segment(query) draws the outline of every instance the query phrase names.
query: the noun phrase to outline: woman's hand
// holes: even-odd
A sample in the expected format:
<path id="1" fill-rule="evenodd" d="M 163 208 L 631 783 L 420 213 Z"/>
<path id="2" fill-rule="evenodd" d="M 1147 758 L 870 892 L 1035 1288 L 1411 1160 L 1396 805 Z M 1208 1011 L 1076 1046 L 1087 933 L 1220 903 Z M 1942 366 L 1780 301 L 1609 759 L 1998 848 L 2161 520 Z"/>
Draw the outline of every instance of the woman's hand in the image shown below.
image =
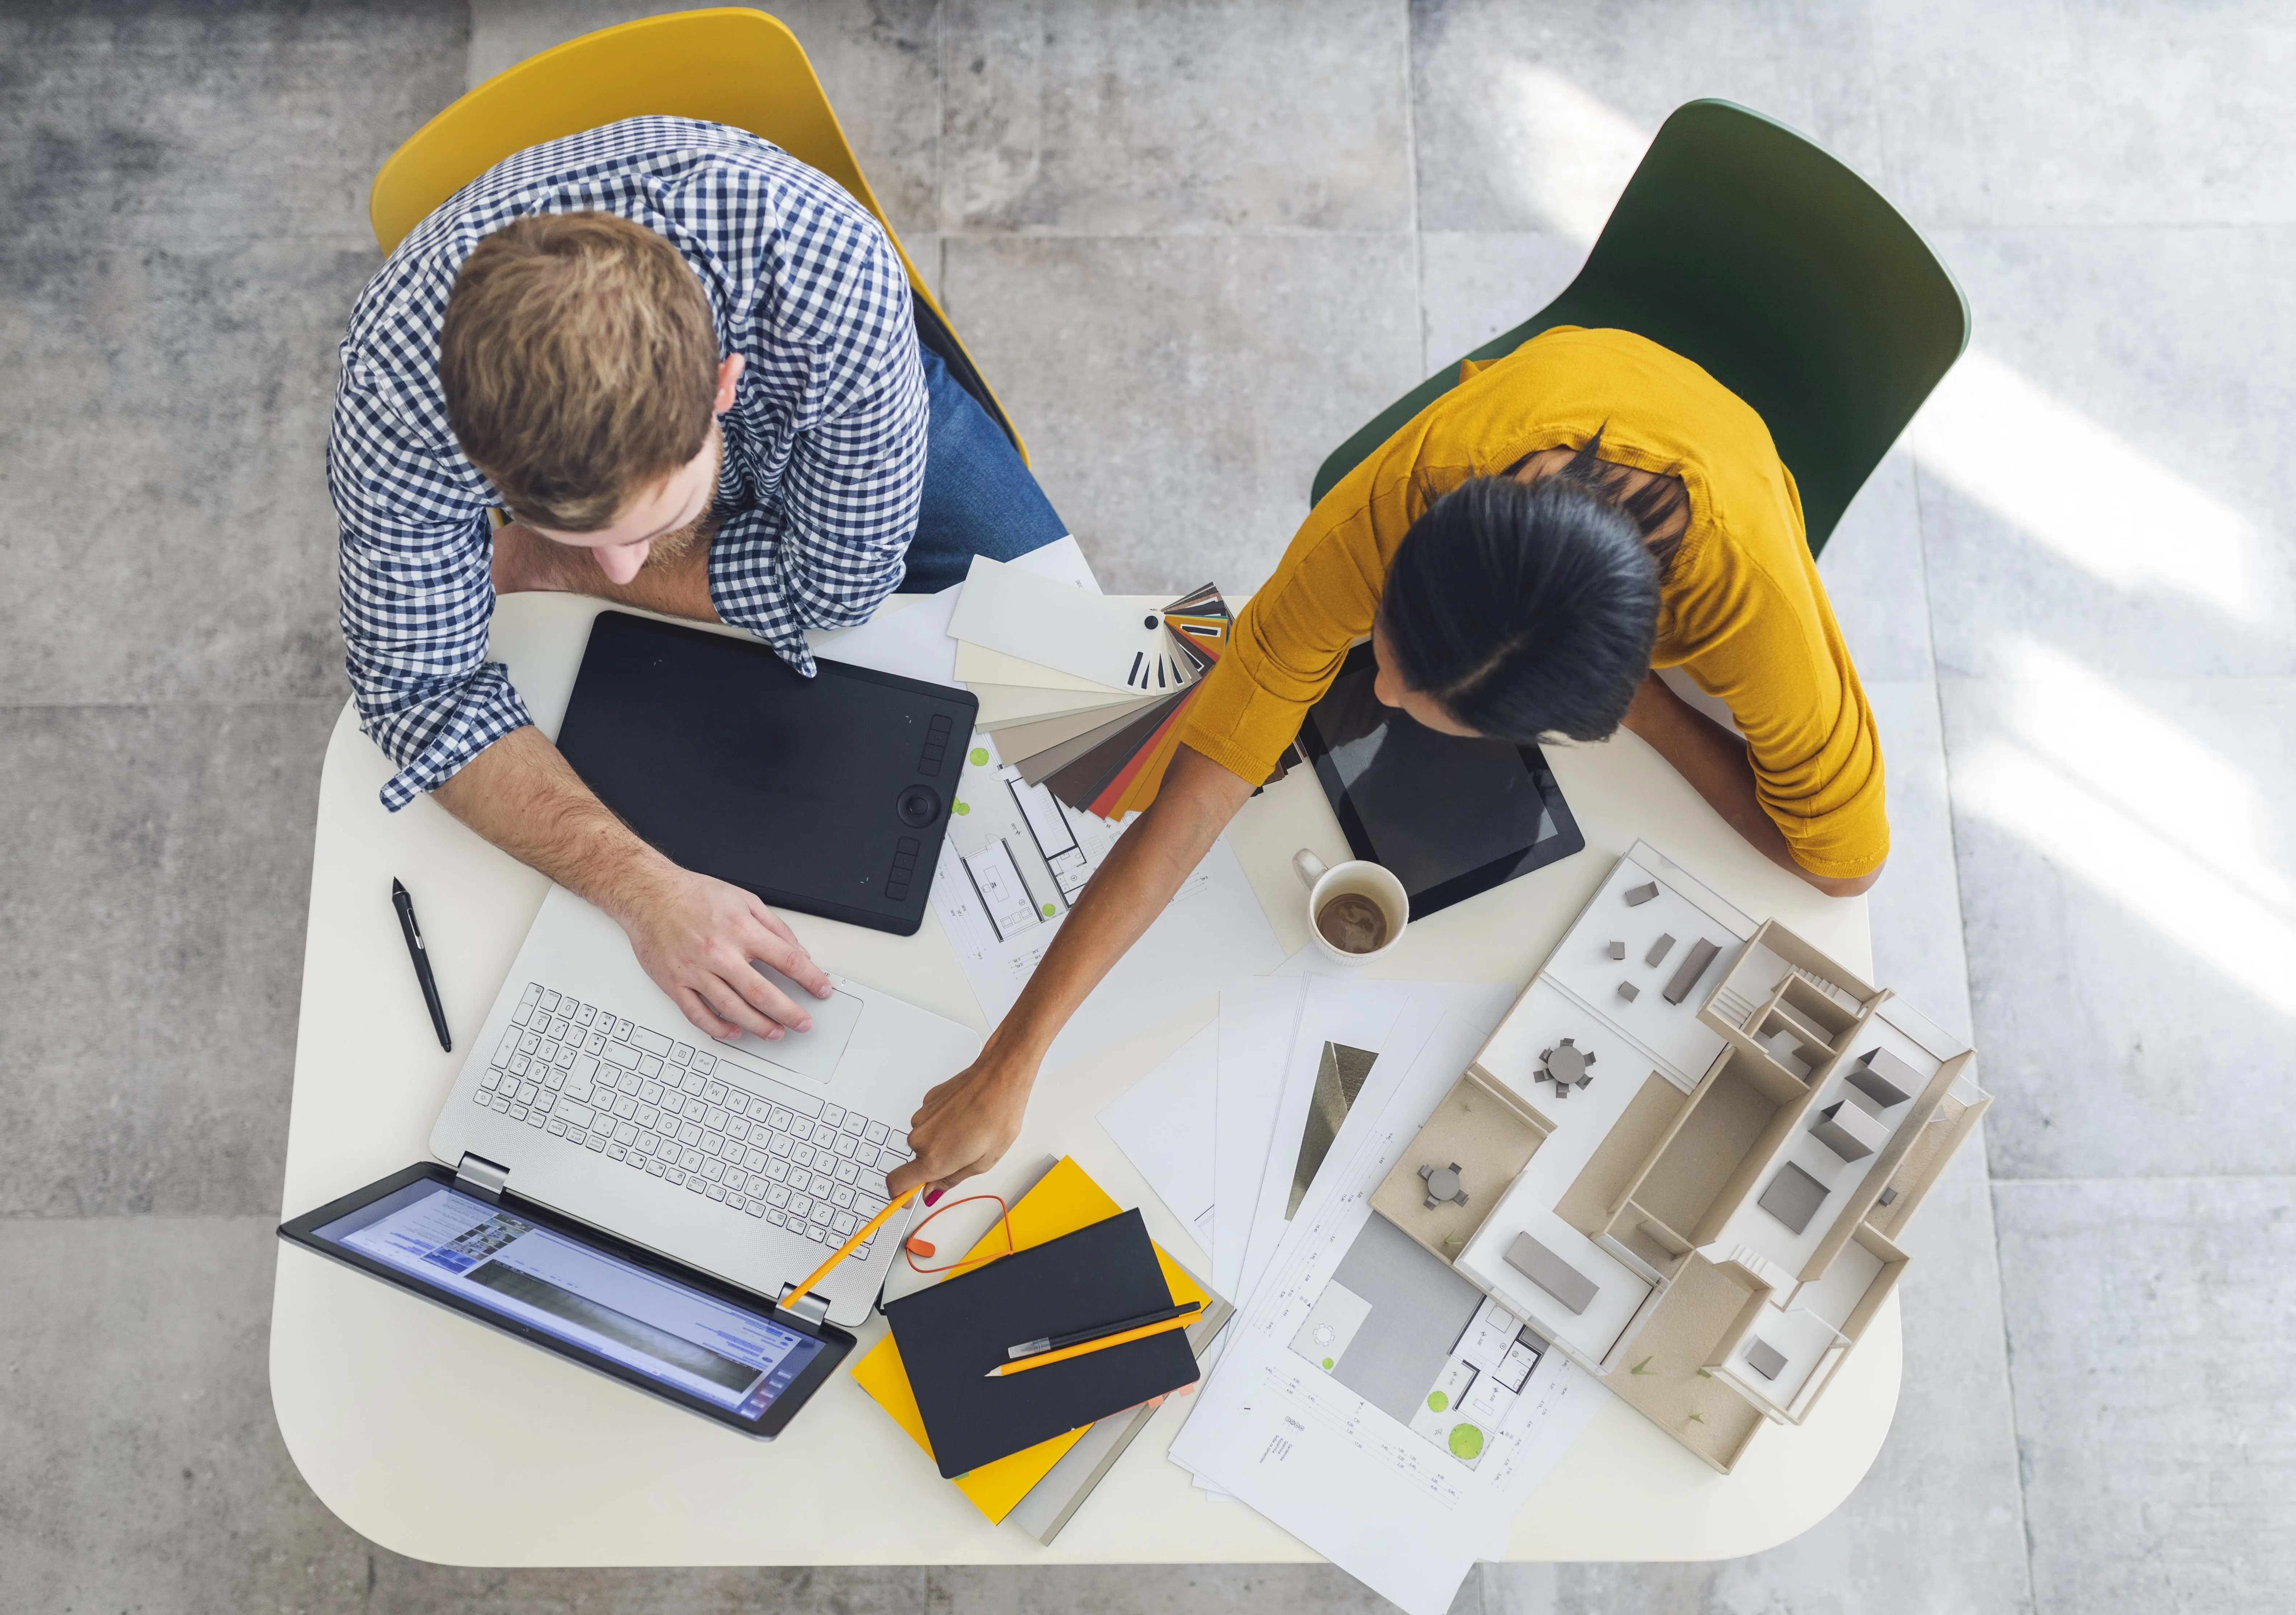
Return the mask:
<path id="1" fill-rule="evenodd" d="M 896 1199 L 922 1185 L 929 1205 L 955 1184 L 994 1168 L 1020 1133 L 1037 1064 L 1034 1059 L 1004 1056 L 992 1045 L 972 1066 L 929 1091 L 911 1121 L 907 1144 L 915 1158 L 888 1176 L 888 1195 Z"/>
<path id="2" fill-rule="evenodd" d="M 898 1196 L 922 1186 L 932 1201 L 949 1186 L 993 1168 L 1018 1136 L 1037 1069 L 1070 1016 L 1171 899 L 1186 875 L 1200 864 L 1219 832 L 1250 794 L 1251 784 L 1184 744 L 1177 750 L 1154 803 L 1119 840 L 1071 909 L 1016 1002 L 972 1066 L 931 1091 L 913 1119 L 907 1144 L 915 1158 L 888 1176 L 889 1193 Z"/>

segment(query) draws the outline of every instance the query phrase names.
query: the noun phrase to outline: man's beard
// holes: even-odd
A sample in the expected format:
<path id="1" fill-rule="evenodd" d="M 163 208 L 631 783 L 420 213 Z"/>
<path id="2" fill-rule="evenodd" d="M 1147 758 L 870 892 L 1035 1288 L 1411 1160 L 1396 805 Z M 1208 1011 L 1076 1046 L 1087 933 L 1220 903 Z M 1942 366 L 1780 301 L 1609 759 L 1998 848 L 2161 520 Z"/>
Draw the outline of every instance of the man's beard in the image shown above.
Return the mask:
<path id="1" fill-rule="evenodd" d="M 642 570 L 665 570 L 676 565 L 698 542 L 706 546 L 719 523 L 715 507 L 719 478 L 722 472 L 724 447 L 722 437 L 713 433 L 716 449 L 709 481 L 710 497 L 694 521 L 686 526 L 653 540 Z"/>

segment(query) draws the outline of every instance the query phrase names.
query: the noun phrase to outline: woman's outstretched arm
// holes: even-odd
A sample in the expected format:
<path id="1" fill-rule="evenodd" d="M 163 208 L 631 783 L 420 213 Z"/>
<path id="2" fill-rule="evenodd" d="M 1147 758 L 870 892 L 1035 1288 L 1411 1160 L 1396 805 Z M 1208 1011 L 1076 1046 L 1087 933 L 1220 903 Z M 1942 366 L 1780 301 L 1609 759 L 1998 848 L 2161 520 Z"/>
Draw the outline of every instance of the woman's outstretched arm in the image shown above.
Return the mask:
<path id="1" fill-rule="evenodd" d="M 993 1167 L 1017 1137 L 1043 1057 L 1071 1014 L 1164 908 L 1254 788 L 1227 769 L 1183 744 L 1176 751 L 1154 802 L 1118 842 L 1082 893 L 1021 995 L 971 1067 L 930 1091 L 912 1120 L 908 1143 L 916 1158 L 889 1176 L 889 1192 L 896 1197 L 920 1185 L 935 1200 L 945 1188 Z"/>

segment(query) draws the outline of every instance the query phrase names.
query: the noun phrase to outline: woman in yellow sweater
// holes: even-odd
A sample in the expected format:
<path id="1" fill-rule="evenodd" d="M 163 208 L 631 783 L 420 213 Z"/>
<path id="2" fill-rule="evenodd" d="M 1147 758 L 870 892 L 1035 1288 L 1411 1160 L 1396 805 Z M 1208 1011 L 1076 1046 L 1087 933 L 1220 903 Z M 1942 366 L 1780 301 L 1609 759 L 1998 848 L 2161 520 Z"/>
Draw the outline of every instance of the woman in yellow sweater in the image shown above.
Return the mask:
<path id="1" fill-rule="evenodd" d="M 1870 887 L 1889 851 L 1882 759 L 1873 718 L 1807 546 L 1798 492 L 1759 415 L 1694 364 L 1632 332 L 1557 327 L 1465 376 L 1324 497 L 1237 622 L 1231 646 L 1195 698 L 1156 801 L 1112 850 L 975 1065 L 929 1094 L 910 1130 L 916 1158 L 890 1179 L 895 1193 L 922 1183 L 929 1198 L 996 1162 L 1016 1135 L 1044 1053 L 1067 1018 L 1165 905 L 1292 740 L 1353 644 L 1368 633 L 1379 663 L 1378 696 L 1435 730 L 1529 742 L 1548 735 L 1601 741 L 1623 725 L 1660 751 L 1753 847 L 1823 891 L 1851 896 Z M 1742 741 L 1679 699 L 1654 672 L 1673 666 L 1728 706 Z"/>

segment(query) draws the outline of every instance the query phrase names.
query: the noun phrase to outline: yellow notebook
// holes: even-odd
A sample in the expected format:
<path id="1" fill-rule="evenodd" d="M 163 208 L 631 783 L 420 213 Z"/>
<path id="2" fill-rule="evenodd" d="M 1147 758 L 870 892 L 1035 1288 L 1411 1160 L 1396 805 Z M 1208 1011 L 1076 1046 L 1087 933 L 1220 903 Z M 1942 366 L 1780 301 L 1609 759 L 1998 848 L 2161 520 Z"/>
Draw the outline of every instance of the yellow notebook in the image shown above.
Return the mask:
<path id="1" fill-rule="evenodd" d="M 1064 1157 L 1011 1209 L 1009 1218 L 1015 1250 L 1033 1247 L 1119 1214 L 1120 1209 L 1072 1159 Z M 999 1522 L 1092 1427 L 1087 1425 L 975 1469 L 953 1482 L 994 1523 Z M 931 1447 L 894 1339 L 890 1332 L 851 1370 L 852 1378 L 931 1455 Z M 1210 1308 L 1213 1299 L 1158 1246 L 1156 1253 L 1175 1306 L 1193 1301 Z M 968 1254 L 968 1258 L 1002 1250 L 1003 1230 L 994 1225 Z"/>

